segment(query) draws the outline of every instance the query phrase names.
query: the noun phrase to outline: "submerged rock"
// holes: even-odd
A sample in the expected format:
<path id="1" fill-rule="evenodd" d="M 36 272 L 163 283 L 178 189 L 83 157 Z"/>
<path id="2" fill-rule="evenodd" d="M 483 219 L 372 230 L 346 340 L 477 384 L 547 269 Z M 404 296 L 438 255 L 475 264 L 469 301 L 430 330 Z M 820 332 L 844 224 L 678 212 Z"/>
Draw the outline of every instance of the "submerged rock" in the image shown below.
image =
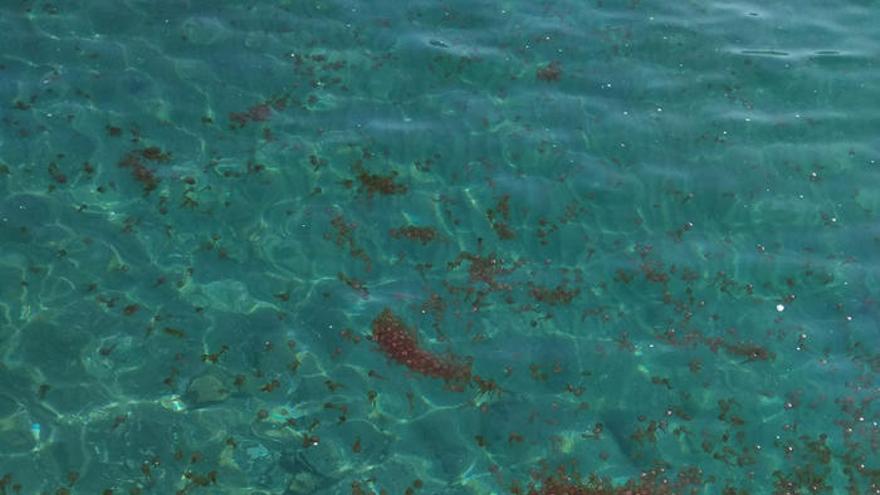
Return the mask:
<path id="1" fill-rule="evenodd" d="M 229 398 L 230 391 L 221 378 L 212 374 L 208 374 L 193 379 L 188 386 L 184 398 L 186 402 L 195 407 L 222 402 Z"/>

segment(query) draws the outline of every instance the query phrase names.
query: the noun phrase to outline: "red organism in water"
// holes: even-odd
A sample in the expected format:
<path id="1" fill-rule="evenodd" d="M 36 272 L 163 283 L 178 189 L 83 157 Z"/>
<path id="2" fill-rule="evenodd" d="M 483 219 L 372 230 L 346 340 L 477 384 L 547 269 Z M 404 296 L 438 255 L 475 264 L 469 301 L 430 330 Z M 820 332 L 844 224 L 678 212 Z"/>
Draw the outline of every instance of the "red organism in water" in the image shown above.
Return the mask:
<path id="1" fill-rule="evenodd" d="M 471 375 L 471 360 L 462 359 L 452 355 L 442 356 L 421 348 L 416 335 L 414 331 L 406 326 L 404 322 L 386 307 L 372 322 L 372 336 L 382 352 L 391 359 L 406 366 L 411 370 L 426 376 L 443 379 L 451 389 L 460 391 L 469 383 Z"/>
<path id="2" fill-rule="evenodd" d="M 550 475 L 538 475 L 540 481 L 529 485 L 527 495 L 677 495 L 694 494 L 702 492 L 703 482 L 701 470 L 693 467 L 683 468 L 676 478 L 670 479 L 665 474 L 665 469 L 657 468 L 644 472 L 637 478 L 631 479 L 621 486 L 613 486 L 609 480 L 594 474 L 582 478 L 575 469 L 562 466 Z M 523 493 L 520 489 L 516 488 L 513 493 Z"/>

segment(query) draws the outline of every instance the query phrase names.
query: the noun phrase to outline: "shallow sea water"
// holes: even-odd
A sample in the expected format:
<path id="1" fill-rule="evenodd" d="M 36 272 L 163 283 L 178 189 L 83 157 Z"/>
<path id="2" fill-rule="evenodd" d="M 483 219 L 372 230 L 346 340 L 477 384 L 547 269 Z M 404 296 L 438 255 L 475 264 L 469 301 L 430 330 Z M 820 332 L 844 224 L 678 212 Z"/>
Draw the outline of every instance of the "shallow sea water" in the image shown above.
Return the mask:
<path id="1" fill-rule="evenodd" d="M 880 167 L 877 2 L 867 1 L 730 2 L 702 1 L 415 2 L 132 0 L 80 2 L 6 1 L 0 7 L 0 494 L 437 494 L 592 493 L 600 479 L 610 494 L 638 484 L 648 493 L 875 493 L 880 487 L 880 345 L 878 341 Z"/>

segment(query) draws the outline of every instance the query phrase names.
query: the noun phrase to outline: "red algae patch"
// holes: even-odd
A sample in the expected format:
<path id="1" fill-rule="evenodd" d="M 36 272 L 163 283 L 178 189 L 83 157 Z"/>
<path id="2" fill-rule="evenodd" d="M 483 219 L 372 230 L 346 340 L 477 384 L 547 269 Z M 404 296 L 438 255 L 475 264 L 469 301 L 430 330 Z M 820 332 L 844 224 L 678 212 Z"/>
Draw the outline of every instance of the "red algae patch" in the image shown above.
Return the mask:
<path id="1" fill-rule="evenodd" d="M 539 67 L 536 71 L 536 78 L 546 82 L 556 82 L 560 80 L 562 74 L 562 70 L 560 64 L 554 61 L 545 66 Z"/>
<path id="2" fill-rule="evenodd" d="M 393 238 L 397 239 L 402 238 L 419 242 L 424 246 L 438 238 L 438 234 L 435 228 L 431 227 L 422 227 L 410 225 L 389 230 L 389 235 Z"/>
<path id="3" fill-rule="evenodd" d="M 411 329 L 389 309 L 385 308 L 372 322 L 372 336 L 382 352 L 391 359 L 415 372 L 429 377 L 442 379 L 454 390 L 463 390 L 470 380 L 471 374 L 471 364 L 469 360 L 462 359 L 453 355 L 443 356 L 421 348 L 415 332 Z"/>
<path id="4" fill-rule="evenodd" d="M 362 170 L 358 174 L 357 178 L 366 192 L 370 196 L 377 193 L 385 196 L 399 194 L 403 194 L 407 192 L 407 186 L 394 182 L 398 174 L 394 171 L 387 175 L 382 175 L 370 173 Z"/>
<path id="5" fill-rule="evenodd" d="M 230 127 L 234 129 L 240 129 L 252 122 L 266 122 L 272 117 L 273 113 L 281 111 L 287 108 L 289 96 L 282 95 L 253 105 L 246 110 L 241 112 L 231 112 L 229 115 Z"/>
<path id="6" fill-rule="evenodd" d="M 639 478 L 629 480 L 623 486 L 613 486 L 609 480 L 593 474 L 583 479 L 577 472 L 560 468 L 553 475 L 543 478 L 538 485 L 531 483 L 526 495 L 688 495 L 702 492 L 703 481 L 701 471 L 696 468 L 686 468 L 674 479 L 666 478 L 664 468 L 657 468 L 642 473 Z M 515 488 L 513 493 L 523 493 L 519 488 Z"/>
<path id="7" fill-rule="evenodd" d="M 575 297 L 580 293 L 580 289 L 567 290 L 561 285 L 553 289 L 530 284 L 530 295 L 537 301 L 553 306 L 570 304 Z"/>
<path id="8" fill-rule="evenodd" d="M 158 155 L 154 153 L 153 148 L 148 148 L 140 152 L 128 152 L 118 163 L 118 167 L 128 169 L 134 179 L 142 184 L 145 196 L 158 187 L 159 179 L 156 175 L 155 171 L 145 166 L 141 159 L 141 156 L 149 160 L 157 161 L 163 161 L 167 160 L 168 155 L 158 151 Z"/>

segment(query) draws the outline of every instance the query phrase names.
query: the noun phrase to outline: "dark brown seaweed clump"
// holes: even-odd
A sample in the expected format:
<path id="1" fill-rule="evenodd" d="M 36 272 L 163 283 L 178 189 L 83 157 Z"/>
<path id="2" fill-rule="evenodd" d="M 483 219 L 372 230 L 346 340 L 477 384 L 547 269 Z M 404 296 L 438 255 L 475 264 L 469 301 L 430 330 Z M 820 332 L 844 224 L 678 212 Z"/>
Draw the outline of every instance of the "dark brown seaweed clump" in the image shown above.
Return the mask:
<path id="1" fill-rule="evenodd" d="M 562 73 L 561 67 L 558 62 L 554 61 L 543 67 L 537 68 L 536 75 L 537 79 L 547 82 L 556 82 L 560 80 Z"/>
<path id="2" fill-rule="evenodd" d="M 369 172 L 360 165 L 356 165 L 354 169 L 357 174 L 356 178 L 360 185 L 360 191 L 365 191 L 369 197 L 378 194 L 386 196 L 404 194 L 409 190 L 405 185 L 395 182 L 398 173 L 393 171 L 386 175 L 373 174 Z"/>
<path id="3" fill-rule="evenodd" d="M 569 290 L 560 285 L 555 288 L 549 288 L 537 286 L 532 286 L 530 291 L 531 295 L 535 300 L 552 306 L 559 305 L 567 305 L 580 293 L 580 289 L 577 288 Z"/>
<path id="4" fill-rule="evenodd" d="M 675 495 L 698 492 L 697 488 L 703 485 L 702 475 L 699 469 L 692 468 L 684 469 L 675 479 L 670 479 L 665 476 L 663 468 L 656 468 L 642 474 L 638 480 L 633 479 L 620 486 L 615 486 L 608 480 L 594 475 L 584 478 L 575 471 L 560 467 L 554 474 L 543 477 L 539 483 L 531 483 L 527 495 Z M 517 488 L 513 493 L 522 493 Z"/>
<path id="5" fill-rule="evenodd" d="M 437 239 L 438 235 L 436 229 L 432 227 L 404 226 L 395 229 L 391 229 L 388 234 L 393 238 L 402 238 L 417 241 L 424 245 Z"/>
<path id="6" fill-rule="evenodd" d="M 125 155 L 118 163 L 118 167 L 129 169 L 133 178 L 142 184 L 144 192 L 147 195 L 158 187 L 159 180 L 154 171 L 144 165 L 138 153 L 130 152 Z M 151 157 L 153 152 L 148 152 Z"/>
<path id="7" fill-rule="evenodd" d="M 471 374 L 471 365 L 469 361 L 460 359 L 454 356 L 440 356 L 421 348 L 414 331 L 406 326 L 404 322 L 386 307 L 372 322 L 372 336 L 382 352 L 391 359 L 405 366 L 414 372 L 434 378 L 441 378 L 452 388 L 456 390 L 463 390 L 470 380 Z"/>

